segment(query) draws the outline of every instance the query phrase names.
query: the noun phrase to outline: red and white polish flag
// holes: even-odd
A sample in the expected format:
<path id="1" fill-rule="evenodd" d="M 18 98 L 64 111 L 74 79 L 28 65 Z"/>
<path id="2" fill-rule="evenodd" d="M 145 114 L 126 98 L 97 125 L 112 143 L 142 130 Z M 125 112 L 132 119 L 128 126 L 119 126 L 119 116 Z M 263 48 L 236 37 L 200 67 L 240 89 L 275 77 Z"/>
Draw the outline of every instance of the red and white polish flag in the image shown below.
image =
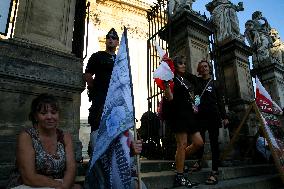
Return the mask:
<path id="1" fill-rule="evenodd" d="M 263 86 L 257 77 L 256 78 L 256 103 L 260 109 L 262 111 L 268 113 L 277 114 L 281 114 L 283 113 L 280 107 L 274 102 L 269 94 Z"/>
<path id="2" fill-rule="evenodd" d="M 160 64 L 154 72 L 153 75 L 154 80 L 159 88 L 162 90 L 166 90 L 165 89 L 164 81 L 169 81 L 169 84 L 172 91 L 173 91 L 173 88 L 174 84 L 172 80 L 174 77 L 174 65 L 173 61 L 169 58 L 166 52 L 159 46 L 157 42 L 155 42 L 155 46 L 160 58 Z"/>

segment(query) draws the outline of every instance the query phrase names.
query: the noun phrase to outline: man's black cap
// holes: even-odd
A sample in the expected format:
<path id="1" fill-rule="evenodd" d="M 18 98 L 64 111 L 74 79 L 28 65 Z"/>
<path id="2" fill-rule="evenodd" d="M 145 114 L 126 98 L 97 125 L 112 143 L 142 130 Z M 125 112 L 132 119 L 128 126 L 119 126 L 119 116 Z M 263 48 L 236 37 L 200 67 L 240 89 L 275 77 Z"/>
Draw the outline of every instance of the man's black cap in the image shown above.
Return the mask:
<path id="1" fill-rule="evenodd" d="M 118 34 L 117 33 L 115 29 L 113 28 L 112 27 L 108 33 L 107 32 L 106 38 L 109 38 L 111 36 L 118 40 L 119 40 Z"/>

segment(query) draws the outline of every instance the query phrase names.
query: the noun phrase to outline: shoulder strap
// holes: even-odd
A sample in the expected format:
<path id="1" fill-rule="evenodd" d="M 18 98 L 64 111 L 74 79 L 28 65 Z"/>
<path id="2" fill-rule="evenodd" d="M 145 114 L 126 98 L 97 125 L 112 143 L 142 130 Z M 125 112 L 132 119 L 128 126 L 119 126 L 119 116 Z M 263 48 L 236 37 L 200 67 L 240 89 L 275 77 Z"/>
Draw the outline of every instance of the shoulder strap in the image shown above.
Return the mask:
<path id="1" fill-rule="evenodd" d="M 191 99 L 194 101 L 194 96 L 190 91 L 188 86 L 181 80 L 177 77 L 176 78 L 181 84 L 182 85 L 185 87 L 189 94 Z"/>
<path id="2" fill-rule="evenodd" d="M 202 97 L 205 91 L 209 84 L 212 80 L 212 77 L 207 83 L 202 92 L 200 96 L 200 99 Z"/>

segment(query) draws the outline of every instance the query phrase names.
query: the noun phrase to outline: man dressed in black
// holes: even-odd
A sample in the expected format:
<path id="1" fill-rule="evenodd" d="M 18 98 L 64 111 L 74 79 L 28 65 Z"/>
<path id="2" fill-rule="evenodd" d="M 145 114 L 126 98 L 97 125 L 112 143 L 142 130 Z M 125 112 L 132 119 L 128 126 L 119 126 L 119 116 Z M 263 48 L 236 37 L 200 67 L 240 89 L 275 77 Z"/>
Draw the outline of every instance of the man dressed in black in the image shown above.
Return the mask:
<path id="1" fill-rule="evenodd" d="M 89 113 L 88 122 L 91 127 L 91 132 L 98 130 L 100 122 L 106 97 L 113 68 L 116 56 L 115 52 L 117 47 L 119 43 L 119 38 L 114 28 L 112 28 L 106 36 L 106 51 L 99 51 L 93 54 L 90 58 L 86 67 L 84 78 L 87 84 L 89 100 L 93 102 L 89 109 Z"/>

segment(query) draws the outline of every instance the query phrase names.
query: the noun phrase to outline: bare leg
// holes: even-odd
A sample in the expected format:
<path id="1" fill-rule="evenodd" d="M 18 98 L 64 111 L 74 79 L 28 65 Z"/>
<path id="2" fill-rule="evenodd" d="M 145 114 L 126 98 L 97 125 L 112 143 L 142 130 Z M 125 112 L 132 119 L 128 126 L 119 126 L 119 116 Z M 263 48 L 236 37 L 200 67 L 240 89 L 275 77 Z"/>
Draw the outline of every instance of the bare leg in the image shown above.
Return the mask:
<path id="1" fill-rule="evenodd" d="M 203 139 L 202 138 L 199 132 L 197 132 L 191 135 L 192 143 L 190 146 L 186 147 L 186 153 L 185 151 L 186 157 L 187 158 L 192 154 L 194 153 L 204 145 Z"/>
<path id="2" fill-rule="evenodd" d="M 175 157 L 176 165 L 176 169 L 178 173 L 183 173 L 184 164 L 185 158 L 185 150 L 187 146 L 187 133 L 178 133 L 176 134 L 176 138 L 177 148 Z"/>
<path id="3" fill-rule="evenodd" d="M 197 183 L 193 183 L 186 178 L 184 176 L 184 168 L 185 154 L 187 146 L 187 133 L 177 133 L 176 136 L 177 149 L 175 159 L 176 157 L 176 168 L 177 172 L 174 184 L 174 187 L 181 186 L 191 187 L 197 185 Z M 198 147 L 198 144 L 203 145 L 203 141 L 201 140 L 202 141 L 198 143 L 197 137 L 194 134 L 193 141 L 192 139 L 194 148 Z"/>

